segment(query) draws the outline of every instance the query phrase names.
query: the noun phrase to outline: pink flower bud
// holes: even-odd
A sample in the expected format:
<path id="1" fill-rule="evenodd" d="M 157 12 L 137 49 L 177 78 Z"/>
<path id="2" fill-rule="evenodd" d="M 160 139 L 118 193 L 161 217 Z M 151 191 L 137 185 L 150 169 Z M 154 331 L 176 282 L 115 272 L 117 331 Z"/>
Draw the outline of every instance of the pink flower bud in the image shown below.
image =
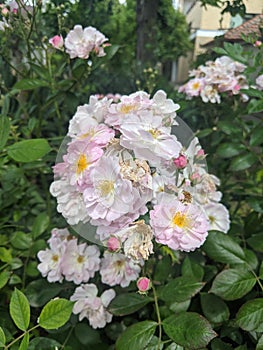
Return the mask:
<path id="1" fill-rule="evenodd" d="M 62 36 L 61 35 L 57 35 L 49 39 L 49 43 L 55 48 L 58 49 L 62 49 L 64 44 L 64 41 Z"/>
<path id="2" fill-rule="evenodd" d="M 10 11 L 6 8 L 2 8 L 2 11 L 1 12 L 3 16 L 7 16 L 9 12 Z"/>
<path id="3" fill-rule="evenodd" d="M 256 42 L 255 40 L 254 47 L 261 47 L 262 46 L 262 42 L 260 40 L 257 40 Z"/>
<path id="4" fill-rule="evenodd" d="M 178 158 L 174 159 L 174 163 L 177 169 L 182 169 L 186 167 L 187 163 L 187 159 L 184 155 L 180 155 Z"/>
<path id="5" fill-rule="evenodd" d="M 196 157 L 197 159 L 201 160 L 205 159 L 206 155 L 203 149 L 201 149 L 197 152 Z"/>
<path id="6" fill-rule="evenodd" d="M 140 294 L 144 294 L 150 289 L 152 285 L 150 279 L 146 277 L 142 277 L 138 279 L 137 283 L 138 291 Z"/>
<path id="7" fill-rule="evenodd" d="M 117 238 L 113 236 L 112 237 L 111 236 L 107 242 L 107 247 L 110 252 L 118 252 L 121 248 L 121 244 L 118 238 Z"/>
<path id="8" fill-rule="evenodd" d="M 195 184 L 199 183 L 201 179 L 201 177 L 199 173 L 193 173 L 190 178 L 191 178 L 192 183 Z"/>

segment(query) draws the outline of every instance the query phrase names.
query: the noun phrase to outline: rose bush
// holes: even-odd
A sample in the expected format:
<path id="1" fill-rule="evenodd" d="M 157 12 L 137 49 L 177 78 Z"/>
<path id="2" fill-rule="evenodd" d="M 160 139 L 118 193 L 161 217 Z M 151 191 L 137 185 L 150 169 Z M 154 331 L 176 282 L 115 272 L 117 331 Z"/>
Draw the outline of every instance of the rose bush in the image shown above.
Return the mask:
<path id="1" fill-rule="evenodd" d="M 261 349 L 263 312 L 262 291 L 262 138 L 262 46 L 250 44 L 250 49 L 228 44 L 215 50 L 224 56 L 223 60 L 242 68 L 248 86 L 239 87 L 240 94 L 232 93 L 234 84 L 229 84 L 231 92 L 221 90 L 221 103 L 213 104 L 194 97 L 190 100 L 176 92 L 168 98 L 163 91 L 156 90 L 153 94 L 138 92 L 129 95 L 115 94 L 94 96 L 94 71 L 102 65 L 107 66 L 114 51 L 114 38 L 110 38 L 111 47 L 105 46 L 106 37 L 93 27 L 66 26 L 68 9 L 57 7 L 56 12 L 64 14 L 63 25 L 56 33 L 50 24 L 57 14 L 48 21 L 41 5 L 28 7 L 25 1 L 12 2 L 2 5 L 1 39 L 1 70 L 0 169 L 1 176 L 0 201 L 0 291 L 1 295 L 0 346 L 5 349 L 139 349 L 152 350 L 213 349 Z M 178 116 L 188 123 L 197 135 L 180 136 L 187 129 Z M 240 99 L 241 94 L 248 96 L 248 102 Z M 39 33 L 39 28 L 43 28 L 46 38 Z"/>

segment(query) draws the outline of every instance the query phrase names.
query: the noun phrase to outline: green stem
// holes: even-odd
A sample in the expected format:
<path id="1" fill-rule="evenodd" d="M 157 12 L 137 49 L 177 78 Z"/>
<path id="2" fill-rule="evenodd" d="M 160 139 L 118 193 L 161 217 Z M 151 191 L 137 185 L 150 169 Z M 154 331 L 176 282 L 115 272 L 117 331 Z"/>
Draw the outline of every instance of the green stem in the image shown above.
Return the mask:
<path id="1" fill-rule="evenodd" d="M 21 334 L 20 336 L 15 339 L 10 343 L 4 347 L 4 350 L 7 350 L 9 348 L 19 340 L 25 336 L 25 334 L 26 334 L 39 327 L 39 325 L 37 325 L 33 327 Z"/>
<path id="2" fill-rule="evenodd" d="M 255 272 L 251 269 L 252 274 L 254 275 L 257 281 L 257 282 L 259 285 L 263 293 L 263 286 L 260 280 L 260 279 Z"/>
<path id="3" fill-rule="evenodd" d="M 157 350 L 159 350 L 161 349 L 162 337 L 162 323 L 161 319 L 160 312 L 158 304 L 158 300 L 155 288 L 152 286 L 154 297 L 155 306 L 156 310 L 157 317 L 159 330 L 158 345 L 158 346 Z"/>
<path id="4" fill-rule="evenodd" d="M 67 336 L 66 336 L 65 340 L 61 346 L 60 350 L 63 350 L 64 349 L 66 344 L 67 344 L 68 340 L 69 339 L 74 328 L 75 327 L 71 327 L 70 331 L 69 331 Z"/>

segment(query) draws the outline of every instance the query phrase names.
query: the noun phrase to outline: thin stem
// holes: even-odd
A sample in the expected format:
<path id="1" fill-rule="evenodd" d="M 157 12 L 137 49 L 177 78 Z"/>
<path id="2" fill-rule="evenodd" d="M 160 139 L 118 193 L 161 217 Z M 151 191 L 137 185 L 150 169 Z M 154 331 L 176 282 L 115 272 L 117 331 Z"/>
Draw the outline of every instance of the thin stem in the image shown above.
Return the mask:
<path id="1" fill-rule="evenodd" d="M 263 293 L 263 286 L 260 280 L 260 279 L 255 272 L 251 269 L 252 274 L 254 275 L 257 281 L 257 282 L 259 285 Z"/>
<path id="2" fill-rule="evenodd" d="M 152 286 L 154 297 L 155 306 L 156 310 L 157 317 L 159 330 L 158 345 L 158 346 L 157 350 L 159 350 L 161 349 L 162 337 L 162 323 L 161 319 L 160 312 L 158 304 L 158 300 L 155 288 Z"/>
<path id="3" fill-rule="evenodd" d="M 69 339 L 74 328 L 75 327 L 71 327 L 70 331 L 68 333 L 67 338 L 66 336 L 65 340 L 61 346 L 60 350 L 63 350 L 64 349 L 66 344 L 67 344 L 68 340 Z"/>
<path id="4" fill-rule="evenodd" d="M 9 348 L 19 340 L 24 337 L 25 334 L 30 332 L 35 329 L 39 327 L 39 325 L 37 325 L 33 327 L 23 333 L 15 339 L 10 343 L 4 347 L 4 350 L 7 350 Z"/>

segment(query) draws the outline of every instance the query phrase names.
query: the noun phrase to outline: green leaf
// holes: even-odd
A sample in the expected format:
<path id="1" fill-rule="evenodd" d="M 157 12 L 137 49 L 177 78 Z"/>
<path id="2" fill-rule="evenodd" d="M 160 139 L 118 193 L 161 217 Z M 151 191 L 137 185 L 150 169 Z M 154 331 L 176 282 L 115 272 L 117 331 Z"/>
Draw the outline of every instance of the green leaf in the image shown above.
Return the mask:
<path id="1" fill-rule="evenodd" d="M 188 300 L 181 302 L 173 302 L 169 305 L 169 309 L 174 312 L 177 313 L 184 311 L 187 311 L 190 305 L 191 301 L 191 299 L 188 299 Z"/>
<path id="2" fill-rule="evenodd" d="M 69 319 L 71 315 L 72 310 L 74 303 L 69 301 L 69 300 L 61 298 L 60 300 L 59 298 L 57 299 L 52 300 L 45 305 L 40 314 L 39 319 L 39 324 L 42 328 L 49 329 L 56 329 L 64 325 Z"/>
<path id="3" fill-rule="evenodd" d="M 244 248 L 244 250 L 246 257 L 246 261 L 250 268 L 252 268 L 249 270 L 256 270 L 258 266 L 259 263 L 256 255 L 253 251 L 248 249 Z"/>
<path id="4" fill-rule="evenodd" d="M 50 220 L 48 215 L 44 212 L 40 214 L 39 214 L 34 221 L 33 225 L 32 230 L 33 237 L 34 239 L 40 236 L 41 234 L 45 232 L 45 231 L 48 227 L 49 223 Z"/>
<path id="5" fill-rule="evenodd" d="M 26 267 L 26 274 L 30 277 L 35 277 L 39 275 L 40 273 L 38 269 L 37 270 L 38 262 L 36 261 L 29 261 Z"/>
<path id="6" fill-rule="evenodd" d="M 209 257 L 218 262 L 233 265 L 240 264 L 244 264 L 246 261 L 246 257 L 244 252 L 240 246 L 229 236 L 219 232 L 210 231 L 205 243 L 202 248 Z"/>
<path id="7" fill-rule="evenodd" d="M 106 58 L 109 60 L 110 59 L 116 54 L 120 47 L 119 45 L 111 45 L 110 47 L 106 49 Z"/>
<path id="8" fill-rule="evenodd" d="M 245 146 L 241 144 L 227 143 L 222 143 L 217 149 L 216 153 L 219 157 L 224 158 L 231 158 L 238 155 L 239 154 L 243 151 L 245 150 Z"/>
<path id="9" fill-rule="evenodd" d="M 233 159 L 230 166 L 230 170 L 235 171 L 239 171 L 247 169 L 251 167 L 257 160 L 257 156 L 252 153 L 245 153 Z"/>
<path id="10" fill-rule="evenodd" d="M 0 116 L 0 150 L 2 150 L 6 143 L 8 139 L 9 135 L 10 127 L 10 123 L 9 118 L 4 116 Z"/>
<path id="11" fill-rule="evenodd" d="M 32 90 L 40 87 L 44 87 L 50 85 L 46 81 L 38 79 L 22 79 L 16 83 L 13 88 L 13 89 L 22 90 Z"/>
<path id="12" fill-rule="evenodd" d="M 157 260 L 155 265 L 154 276 L 154 280 L 161 282 L 165 282 L 168 279 L 170 271 L 170 267 L 172 262 L 171 257 L 167 255 L 161 255 L 161 256 L 160 260 Z"/>
<path id="13" fill-rule="evenodd" d="M 130 326 L 124 331 L 118 339 L 116 343 L 116 350 L 136 350 L 143 349 L 149 344 L 157 326 L 157 323 L 152 321 L 143 321 L 138 323 L 137 323 Z"/>
<path id="14" fill-rule="evenodd" d="M 31 282 L 27 285 L 25 293 L 29 301 L 31 306 L 36 307 L 41 307 L 45 304 L 51 299 L 55 297 L 59 294 L 63 288 L 62 284 L 49 283 L 44 279 L 39 279 L 41 280 L 36 280 Z"/>
<path id="15" fill-rule="evenodd" d="M 4 247 L 0 247 L 0 261 L 7 263 L 10 263 L 12 260 L 12 256 L 11 249 L 8 249 Z"/>
<path id="16" fill-rule="evenodd" d="M 257 100 L 259 99 L 252 99 L 249 101 L 248 108 L 248 114 L 257 113 L 263 111 L 263 99 Z"/>
<path id="17" fill-rule="evenodd" d="M 218 122 L 218 126 L 219 130 L 222 130 L 225 134 L 229 135 L 233 134 L 237 134 L 241 132 L 240 131 L 237 127 L 237 125 L 230 120 L 221 120 Z"/>
<path id="18" fill-rule="evenodd" d="M 259 269 L 259 278 L 262 279 L 263 279 L 263 262 L 262 262 Z"/>
<path id="19" fill-rule="evenodd" d="M 197 133 L 198 137 L 199 138 L 203 138 L 211 134 L 212 132 L 213 134 L 213 129 L 208 128 L 206 129 L 201 130 Z"/>
<path id="20" fill-rule="evenodd" d="M 26 331 L 29 325 L 30 319 L 30 306 L 28 301 L 26 297 L 22 292 L 17 289 L 16 288 L 12 294 L 10 304 L 10 314 L 14 322 L 19 329 L 23 331 Z"/>
<path id="21" fill-rule="evenodd" d="M 247 89 L 241 89 L 240 91 L 251 97 L 254 97 L 263 98 L 263 92 L 257 89 L 251 88 Z"/>
<path id="22" fill-rule="evenodd" d="M 14 233 L 11 238 L 11 242 L 12 246 L 18 249 L 23 250 L 29 249 L 32 243 L 32 238 L 30 235 L 20 231 L 18 231 Z"/>
<path id="23" fill-rule="evenodd" d="M 211 345 L 211 350 L 231 350 L 233 349 L 232 346 L 222 341 L 221 339 L 216 338 L 212 340 Z"/>
<path id="24" fill-rule="evenodd" d="M 10 277 L 11 273 L 10 271 L 6 270 L 4 270 L 4 271 L 0 273 L 0 289 L 4 287 L 7 283 Z"/>
<path id="25" fill-rule="evenodd" d="M 228 320 L 230 315 L 230 312 L 228 307 L 224 301 L 215 295 L 206 293 L 201 293 L 201 304 L 204 315 L 210 322 L 217 324 L 222 323 Z"/>
<path id="26" fill-rule="evenodd" d="M 247 239 L 247 243 L 256 251 L 259 252 L 263 252 L 263 233 L 259 233 L 261 234 L 252 235 L 250 238 Z"/>
<path id="27" fill-rule="evenodd" d="M 32 139 L 30 140 L 25 140 L 17 142 L 7 148 L 7 152 L 10 157 L 16 161 L 21 162 L 25 162 L 25 163 L 34 161 L 39 159 L 46 155 L 50 151 L 50 147 L 48 143 L 45 139 Z"/>
<path id="28" fill-rule="evenodd" d="M 76 337 L 82 345 L 95 345 L 99 343 L 100 343 L 100 335 L 97 330 L 94 329 L 90 327 L 86 324 L 82 323 L 77 323 L 74 329 L 74 332 Z"/>
<path id="29" fill-rule="evenodd" d="M 229 56 L 234 60 L 236 60 L 242 63 L 247 64 L 246 58 L 242 55 L 243 53 L 243 47 L 239 44 L 235 43 L 233 44 L 226 42 L 224 42 L 224 48 Z"/>
<path id="30" fill-rule="evenodd" d="M 185 349 L 181 346 L 177 344 L 173 343 L 172 343 L 165 349 L 168 350 L 183 350 Z"/>
<path id="31" fill-rule="evenodd" d="M 216 47 L 212 49 L 214 50 L 213 51 L 218 54 L 227 55 L 226 49 L 225 51 L 224 49 L 220 47 Z"/>
<path id="32" fill-rule="evenodd" d="M 187 276 L 182 276 L 184 277 L 178 277 L 171 281 L 161 289 L 161 292 L 159 296 L 160 298 L 161 299 L 167 302 L 182 302 L 192 298 L 195 295 L 202 289 L 205 284 L 206 283 L 196 281 L 196 280 L 191 279 Z"/>
<path id="33" fill-rule="evenodd" d="M 38 337 L 31 340 L 28 347 L 28 350 L 53 350 L 61 348 L 61 344 L 55 340 L 50 338 L 44 337 Z"/>
<path id="34" fill-rule="evenodd" d="M 187 256 L 186 257 L 183 262 L 182 267 L 182 275 L 185 276 L 192 278 L 198 281 L 202 281 L 202 280 L 204 276 L 204 270 L 199 264 L 195 262 Z"/>
<path id="35" fill-rule="evenodd" d="M 210 292 L 211 292 L 219 296 L 225 300 L 235 300 L 240 298 L 247 294 L 254 286 L 256 282 L 255 276 L 249 271 L 239 268 L 241 269 L 231 269 L 225 270 L 218 274 L 213 282 Z"/>
<path id="36" fill-rule="evenodd" d="M 177 315 L 173 315 L 163 320 L 163 327 L 165 332 L 175 343 L 180 345 L 188 349 L 199 349 L 207 346 L 210 341 L 217 335 L 213 330 L 209 322 L 205 318 L 198 314 L 193 312 L 183 312 Z"/>
<path id="37" fill-rule="evenodd" d="M 21 342 L 18 350 L 28 350 L 29 338 L 29 334 L 28 332 L 26 333 L 25 334 Z"/>
<path id="38" fill-rule="evenodd" d="M 6 339 L 5 334 L 2 328 L 0 326 L 0 347 L 4 347 L 6 342 Z"/>
<path id="39" fill-rule="evenodd" d="M 162 350 L 164 345 L 162 342 L 160 345 L 159 347 L 159 341 L 158 337 L 154 336 L 153 336 L 150 342 L 144 349 L 145 350 Z"/>
<path id="40" fill-rule="evenodd" d="M 256 347 L 256 350 L 263 350 L 263 335 L 262 335 L 259 340 Z"/>
<path id="41" fill-rule="evenodd" d="M 261 331 L 262 333 L 263 310 L 263 298 L 259 298 L 257 299 L 251 300 L 242 305 L 238 312 L 236 316 L 236 322 L 240 328 L 241 328 L 246 331 Z"/>
<path id="42" fill-rule="evenodd" d="M 109 312 L 114 315 L 119 316 L 127 315 L 133 313 L 141 308 L 150 302 L 154 300 L 144 295 L 141 295 L 137 293 L 124 293 L 126 294 L 122 294 L 118 295 L 115 299 L 114 298 L 108 307 Z"/>

